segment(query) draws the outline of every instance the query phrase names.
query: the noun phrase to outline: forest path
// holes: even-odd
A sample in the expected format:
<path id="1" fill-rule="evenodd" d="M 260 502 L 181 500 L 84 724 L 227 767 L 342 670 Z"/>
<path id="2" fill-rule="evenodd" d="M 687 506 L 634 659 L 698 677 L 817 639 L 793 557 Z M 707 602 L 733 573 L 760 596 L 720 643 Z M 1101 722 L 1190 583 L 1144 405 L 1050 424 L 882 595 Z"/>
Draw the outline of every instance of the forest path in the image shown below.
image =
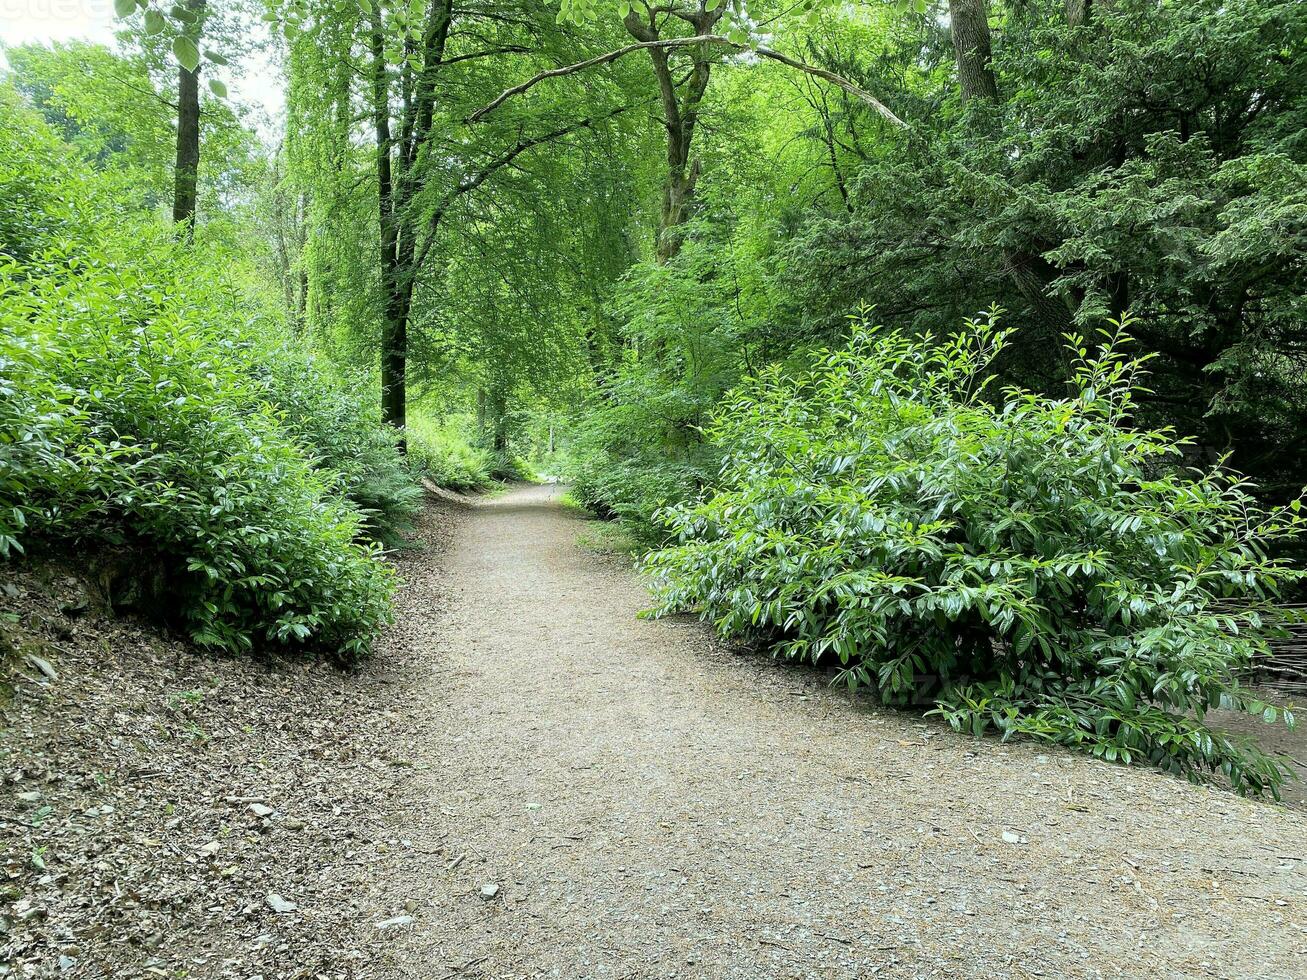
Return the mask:
<path id="1" fill-rule="evenodd" d="M 394 932 L 387 969 L 397 977 L 893 977 L 1307 976 L 1307 814 L 1190 785 L 1152 771 L 1117 767 L 1042 747 L 971 740 L 907 714 L 871 707 L 808 672 L 729 652 L 696 623 L 636 619 L 649 599 L 628 567 L 577 546 L 583 520 L 560 505 L 557 487 L 526 487 L 456 512 L 446 550 L 405 561 L 406 587 L 389 655 L 409 658 L 411 742 L 404 750 L 415 771 L 387 822 L 407 846 L 382 868 L 393 905 L 410 908 L 415 922 Z"/>

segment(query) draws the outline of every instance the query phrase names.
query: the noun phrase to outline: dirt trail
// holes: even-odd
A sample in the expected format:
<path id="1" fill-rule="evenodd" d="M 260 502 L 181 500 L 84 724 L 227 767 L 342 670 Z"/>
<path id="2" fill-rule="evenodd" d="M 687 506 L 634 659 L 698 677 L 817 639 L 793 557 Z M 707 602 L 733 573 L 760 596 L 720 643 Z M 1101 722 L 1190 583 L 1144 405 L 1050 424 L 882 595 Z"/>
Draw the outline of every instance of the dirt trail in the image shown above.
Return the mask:
<path id="1" fill-rule="evenodd" d="M 404 749 L 415 771 L 389 818 L 391 834 L 408 845 L 375 869 L 387 877 L 390 903 L 411 909 L 413 924 L 394 930 L 388 969 L 396 977 L 1078 977 L 1082 976 L 1305 977 L 1307 963 L 1307 814 L 1036 746 L 970 740 L 908 715 L 865 706 L 812 674 L 723 650 L 698 624 L 636 619 L 648 599 L 629 569 L 577 547 L 582 521 L 560 506 L 556 489 L 533 486 L 459 512 L 446 552 L 406 563 L 410 581 L 390 655 L 422 649 L 408 712 L 421 718 Z"/>

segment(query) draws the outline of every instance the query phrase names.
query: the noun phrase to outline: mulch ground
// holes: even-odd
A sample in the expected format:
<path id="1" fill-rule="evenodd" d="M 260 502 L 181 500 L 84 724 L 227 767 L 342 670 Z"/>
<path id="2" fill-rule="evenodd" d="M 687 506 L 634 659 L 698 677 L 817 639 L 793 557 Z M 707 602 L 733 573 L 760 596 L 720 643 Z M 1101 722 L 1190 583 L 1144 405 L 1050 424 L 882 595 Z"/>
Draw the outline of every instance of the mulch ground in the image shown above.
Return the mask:
<path id="1" fill-rule="evenodd" d="M 391 656 L 350 674 L 319 662 L 218 657 L 197 650 L 154 625 L 109 617 L 71 562 L 43 560 L 7 565 L 0 573 L 0 623 L 10 648 L 0 712 L 0 834 L 4 851 L 0 920 L 0 976 L 321 978 L 369 977 L 394 927 L 377 925 L 404 915 L 368 868 L 407 846 L 384 831 L 385 802 L 408 775 L 397 707 L 406 688 L 402 662 Z M 401 568 L 429 560 L 448 519 L 436 508 L 419 529 L 428 549 L 399 555 Z"/>

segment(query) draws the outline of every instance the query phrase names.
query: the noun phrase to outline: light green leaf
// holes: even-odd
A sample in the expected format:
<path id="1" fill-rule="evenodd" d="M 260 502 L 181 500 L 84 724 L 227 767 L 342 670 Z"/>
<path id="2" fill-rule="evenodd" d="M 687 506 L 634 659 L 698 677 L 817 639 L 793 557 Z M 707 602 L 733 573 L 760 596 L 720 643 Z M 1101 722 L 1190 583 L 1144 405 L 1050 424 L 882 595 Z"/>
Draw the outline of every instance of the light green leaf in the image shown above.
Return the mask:
<path id="1" fill-rule="evenodd" d="M 192 39 L 184 35 L 180 35 L 173 39 L 172 50 L 179 64 L 188 71 L 193 73 L 198 69 L 200 58 L 198 47 Z"/>
<path id="2" fill-rule="evenodd" d="M 145 33 L 152 36 L 160 33 L 166 28 L 166 21 L 163 15 L 156 10 L 150 9 L 145 12 L 144 19 L 144 23 Z"/>
<path id="3" fill-rule="evenodd" d="M 136 0 L 114 0 L 114 7 L 116 16 L 120 18 L 125 18 L 131 16 L 135 11 L 137 7 Z"/>
<path id="4" fill-rule="evenodd" d="M 210 79 L 208 84 L 211 91 L 218 97 L 223 99 L 227 98 L 228 92 L 226 85 L 221 81 L 217 79 Z"/>

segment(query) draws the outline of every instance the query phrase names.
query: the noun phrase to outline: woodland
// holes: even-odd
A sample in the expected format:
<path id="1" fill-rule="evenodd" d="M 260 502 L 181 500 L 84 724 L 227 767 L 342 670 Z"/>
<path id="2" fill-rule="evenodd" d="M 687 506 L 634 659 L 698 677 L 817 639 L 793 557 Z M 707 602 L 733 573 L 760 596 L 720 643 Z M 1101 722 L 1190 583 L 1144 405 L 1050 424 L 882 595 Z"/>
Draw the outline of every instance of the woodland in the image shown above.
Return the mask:
<path id="1" fill-rule="evenodd" d="M 1248 684 L 1300 616 L 1307 447 L 1307 5 L 1295 0 L 619 0 L 115 0 L 119 42 L 7 45 L 0 87 L 0 557 L 103 550 L 137 556 L 161 615 L 190 642 L 221 656 L 290 651 L 357 665 L 394 619 L 395 565 L 429 485 L 474 493 L 501 481 L 558 479 L 640 559 L 656 614 L 695 612 L 733 641 L 801 663 L 969 734 L 1068 746 L 1097 757 L 1277 797 L 1290 772 L 1283 760 L 1208 720 L 1218 708 L 1292 727 L 1294 713 Z M 260 71 L 284 94 L 284 117 L 266 121 L 228 90 Z"/>

